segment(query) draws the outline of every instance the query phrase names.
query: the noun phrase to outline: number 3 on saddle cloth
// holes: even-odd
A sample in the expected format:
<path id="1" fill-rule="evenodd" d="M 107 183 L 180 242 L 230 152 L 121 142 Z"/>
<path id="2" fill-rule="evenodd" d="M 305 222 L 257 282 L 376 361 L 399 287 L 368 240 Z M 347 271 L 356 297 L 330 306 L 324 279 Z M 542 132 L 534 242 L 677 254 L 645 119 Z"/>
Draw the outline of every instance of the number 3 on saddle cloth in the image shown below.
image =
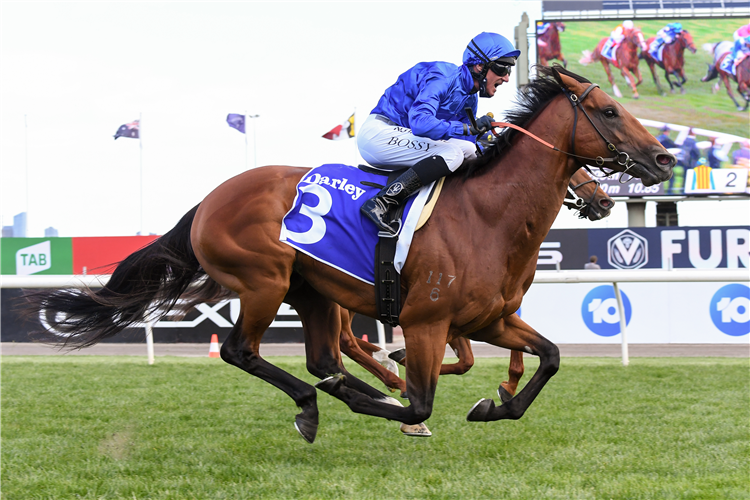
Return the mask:
<path id="1" fill-rule="evenodd" d="M 311 170 L 299 182 L 293 207 L 283 219 L 280 237 L 281 241 L 310 256 L 366 283 L 375 285 L 375 251 L 378 240 L 378 229 L 372 222 L 361 214 L 360 207 L 381 188 L 387 181 L 388 172 L 379 172 L 369 168 L 362 169 L 340 164 L 326 164 Z M 412 239 L 420 221 L 420 217 L 433 189 L 434 183 L 421 189 L 416 195 L 409 198 L 405 205 L 394 258 L 395 269 L 400 273 L 405 262 Z"/>

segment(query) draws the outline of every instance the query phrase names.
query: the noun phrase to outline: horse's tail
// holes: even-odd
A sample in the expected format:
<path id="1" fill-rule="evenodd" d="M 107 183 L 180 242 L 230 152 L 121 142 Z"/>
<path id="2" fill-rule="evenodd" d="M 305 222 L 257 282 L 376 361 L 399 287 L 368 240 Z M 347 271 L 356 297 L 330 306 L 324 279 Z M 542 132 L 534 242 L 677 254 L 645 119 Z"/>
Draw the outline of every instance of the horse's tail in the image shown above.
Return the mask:
<path id="1" fill-rule="evenodd" d="M 703 50 L 713 56 L 716 48 L 719 44 L 717 43 L 704 43 L 702 46 Z"/>
<path id="2" fill-rule="evenodd" d="M 583 56 L 582 57 L 579 61 L 580 64 L 585 65 L 591 64 L 594 60 L 593 54 L 592 51 L 587 50 L 583 50 L 582 52 Z"/>
<path id="3" fill-rule="evenodd" d="M 198 205 L 186 214 L 172 230 L 143 248 L 131 254 L 118 264 L 108 283 L 100 290 L 82 289 L 63 289 L 50 292 L 33 292 L 25 296 L 28 301 L 26 312 L 38 315 L 46 331 L 44 339 L 65 347 L 80 348 L 93 345 L 147 319 L 153 321 L 164 316 L 177 305 L 178 300 L 183 297 L 178 309 L 185 312 L 196 303 L 227 296 L 228 292 L 205 274 L 196 258 L 190 242 L 190 230 Z M 202 278 L 207 278 L 202 283 L 187 293 L 190 286 Z"/>

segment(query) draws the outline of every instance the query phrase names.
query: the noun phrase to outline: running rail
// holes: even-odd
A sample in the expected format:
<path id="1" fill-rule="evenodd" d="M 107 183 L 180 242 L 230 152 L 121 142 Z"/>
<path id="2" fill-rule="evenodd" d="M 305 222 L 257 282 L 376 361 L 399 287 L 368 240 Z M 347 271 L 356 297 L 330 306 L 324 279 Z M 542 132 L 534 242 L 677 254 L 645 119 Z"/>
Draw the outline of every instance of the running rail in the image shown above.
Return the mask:
<path id="1" fill-rule="evenodd" d="M 533 283 L 612 283 L 618 305 L 622 344 L 622 364 L 628 367 L 629 361 L 625 314 L 618 283 L 633 282 L 750 282 L 750 269 L 746 268 L 736 269 L 679 269 L 665 270 L 661 269 L 617 270 L 536 271 Z M 67 288 L 100 287 L 106 284 L 110 275 L 47 275 L 27 276 L 5 275 L 0 277 L 0 288 Z M 154 363 L 154 354 L 152 324 L 146 321 L 146 335 L 149 365 Z M 384 332 L 379 321 L 378 324 L 379 339 L 384 342 Z"/>

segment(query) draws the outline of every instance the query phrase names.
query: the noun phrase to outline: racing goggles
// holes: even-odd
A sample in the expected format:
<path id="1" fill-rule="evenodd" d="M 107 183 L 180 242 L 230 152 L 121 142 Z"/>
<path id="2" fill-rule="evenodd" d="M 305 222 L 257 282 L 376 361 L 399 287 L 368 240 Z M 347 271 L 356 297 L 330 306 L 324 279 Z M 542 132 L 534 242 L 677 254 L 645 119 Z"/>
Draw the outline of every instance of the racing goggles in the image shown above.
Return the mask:
<path id="1" fill-rule="evenodd" d="M 511 57 L 502 57 L 497 59 L 493 60 L 488 63 L 488 69 L 493 71 L 497 76 L 502 77 L 509 76 L 511 73 L 512 66 L 515 65 L 515 58 Z"/>
<path id="2" fill-rule="evenodd" d="M 501 77 L 509 76 L 511 73 L 511 66 L 500 63 L 494 62 L 489 62 L 488 69 L 490 70 L 498 76 Z"/>

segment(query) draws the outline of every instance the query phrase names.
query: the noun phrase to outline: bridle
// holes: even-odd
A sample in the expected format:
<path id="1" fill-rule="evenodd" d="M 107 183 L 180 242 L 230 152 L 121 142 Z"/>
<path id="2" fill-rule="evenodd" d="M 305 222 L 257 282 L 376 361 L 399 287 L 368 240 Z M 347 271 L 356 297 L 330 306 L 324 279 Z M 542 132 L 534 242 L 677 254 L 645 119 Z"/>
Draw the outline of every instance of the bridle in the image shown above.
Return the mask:
<path id="1" fill-rule="evenodd" d="M 513 124 L 502 122 L 492 122 L 492 132 L 497 138 L 500 135 L 495 131 L 495 127 L 502 128 L 510 127 L 527 135 L 546 146 L 554 150 L 569 156 L 583 160 L 593 161 L 599 169 L 605 176 L 609 176 L 615 173 L 621 173 L 618 182 L 625 184 L 633 179 L 632 175 L 626 182 L 622 182 L 622 175 L 628 172 L 636 163 L 629 157 L 628 153 L 618 150 L 616 146 L 606 138 L 595 124 L 585 109 L 582 105 L 583 101 L 593 89 L 599 88 L 599 84 L 592 84 L 581 94 L 580 98 L 566 88 L 561 87 L 563 92 L 572 106 L 574 111 L 574 121 L 571 134 L 570 148 L 571 152 L 564 151 L 543 140 L 526 130 Z M 608 150 L 615 154 L 613 157 L 605 158 L 598 156 L 594 158 L 575 154 L 575 137 L 578 119 L 578 110 L 579 108 L 597 133 L 603 139 L 607 146 Z M 605 163 L 616 163 L 624 168 L 623 172 L 612 169 L 608 172 L 604 168 Z M 591 173 L 586 163 L 581 163 L 581 166 Z"/>
<path id="2" fill-rule="evenodd" d="M 572 186 L 569 182 L 564 203 L 569 209 L 579 211 L 579 218 L 583 219 L 588 217 L 592 209 L 592 205 L 596 196 L 597 190 L 600 186 L 599 180 L 595 179 L 591 179 Z M 577 195 L 576 191 L 588 183 L 595 183 L 596 187 L 593 191 L 590 198 L 587 200 Z"/>

